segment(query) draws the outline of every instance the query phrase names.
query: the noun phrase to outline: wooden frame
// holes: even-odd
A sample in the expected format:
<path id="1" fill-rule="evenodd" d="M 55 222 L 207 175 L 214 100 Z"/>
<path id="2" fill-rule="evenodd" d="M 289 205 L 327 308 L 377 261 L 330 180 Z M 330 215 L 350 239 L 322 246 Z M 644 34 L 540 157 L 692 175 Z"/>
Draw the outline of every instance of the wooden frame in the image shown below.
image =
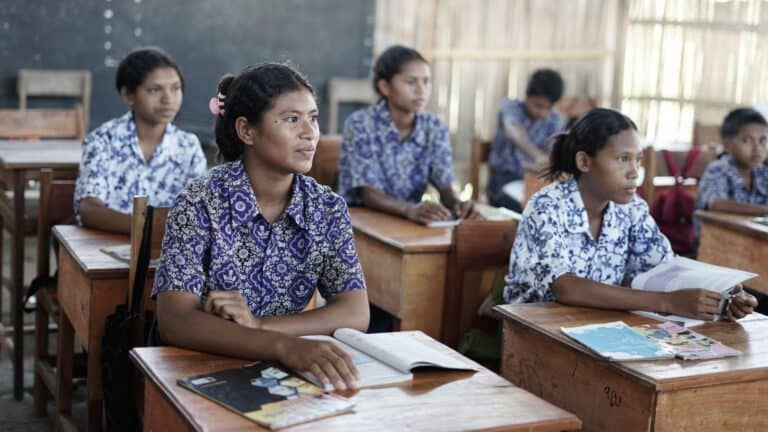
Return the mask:
<path id="1" fill-rule="evenodd" d="M 491 286 L 478 286 L 478 280 L 467 281 L 466 277 L 469 270 L 503 266 L 508 265 L 510 254 L 517 228 L 517 220 L 497 221 L 462 221 L 462 222 L 453 229 L 452 238 L 452 245 L 447 272 L 443 311 L 442 342 L 451 347 L 456 347 L 462 334 L 469 330 L 478 308 L 490 291 Z"/>
<path id="2" fill-rule="evenodd" d="M 66 173 L 63 178 L 57 178 L 51 169 L 42 169 L 40 175 L 40 200 L 37 224 L 37 278 L 44 278 L 50 276 L 51 229 L 55 225 L 74 222 L 74 211 L 72 205 L 75 188 L 75 173 Z M 37 416 L 45 416 L 48 394 L 52 395 L 55 401 L 57 395 L 57 372 L 55 368 L 55 355 L 51 355 L 48 350 L 49 340 L 49 323 L 52 318 L 57 324 L 59 317 L 59 304 L 55 284 L 40 287 L 36 294 L 37 302 L 35 313 L 35 348 L 34 371 L 34 409 Z"/>
<path id="3" fill-rule="evenodd" d="M 17 90 L 19 97 L 19 105 L 22 110 L 27 109 L 27 100 L 29 96 L 56 97 L 69 97 L 80 98 L 83 109 L 83 130 L 88 130 L 92 81 L 90 70 L 56 70 L 34 69 L 20 69 L 18 75 Z"/>

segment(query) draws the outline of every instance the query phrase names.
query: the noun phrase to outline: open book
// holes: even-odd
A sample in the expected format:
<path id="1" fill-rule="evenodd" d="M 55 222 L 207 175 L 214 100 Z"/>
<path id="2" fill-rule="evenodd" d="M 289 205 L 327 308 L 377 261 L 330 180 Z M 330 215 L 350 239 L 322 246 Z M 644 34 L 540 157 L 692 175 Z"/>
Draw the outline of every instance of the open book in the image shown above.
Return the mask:
<path id="1" fill-rule="evenodd" d="M 710 290 L 724 295 L 720 308 L 721 315 L 725 313 L 729 301 L 728 292 L 733 286 L 758 276 L 757 274 L 740 270 L 710 264 L 682 257 L 676 257 L 666 261 L 652 269 L 635 277 L 631 284 L 631 288 L 661 292 L 670 292 L 687 288 L 701 288 Z M 662 321 L 671 321 L 683 326 L 690 327 L 704 323 L 704 321 L 678 316 L 645 311 L 636 311 L 638 314 Z"/>
<path id="2" fill-rule="evenodd" d="M 398 332 L 366 334 L 356 330 L 347 328 L 335 330 L 333 337 L 327 336 L 304 336 L 311 339 L 332 341 L 348 353 L 355 363 L 361 378 L 357 384 L 359 388 L 392 384 L 413 380 L 412 369 L 420 367 L 431 367 L 455 370 L 477 371 L 478 367 L 452 357 L 420 342 L 407 334 Z M 301 375 L 317 385 L 324 386 L 311 372 L 300 372 Z M 334 388 L 330 385 L 326 385 L 325 388 L 328 392 Z"/>
<path id="3" fill-rule="evenodd" d="M 178 384 L 239 414 L 261 425 L 274 429 L 285 427 L 351 411 L 355 404 L 340 396 L 325 393 L 322 389 L 286 372 L 277 366 L 264 362 L 256 362 L 239 368 L 229 369 L 206 374 L 182 378 L 178 380 Z"/>
<path id="4" fill-rule="evenodd" d="M 741 355 L 740 352 L 724 345 L 717 341 L 671 322 L 648 324 L 635 327 L 631 327 L 621 321 L 607 323 L 587 325 L 578 327 L 560 328 L 564 333 L 600 356 L 610 360 L 622 361 L 639 360 L 651 360 L 679 358 L 685 360 L 699 360 Z"/>

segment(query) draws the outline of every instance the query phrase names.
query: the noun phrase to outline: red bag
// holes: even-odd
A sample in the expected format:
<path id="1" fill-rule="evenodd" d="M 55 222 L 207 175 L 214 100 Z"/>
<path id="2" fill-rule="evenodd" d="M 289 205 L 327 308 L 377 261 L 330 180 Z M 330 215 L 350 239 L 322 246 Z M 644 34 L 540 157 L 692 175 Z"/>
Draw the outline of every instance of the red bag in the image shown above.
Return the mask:
<path id="1" fill-rule="evenodd" d="M 696 236 L 692 220 L 695 203 L 695 198 L 684 192 L 682 185 L 695 165 L 700 154 L 700 149 L 694 148 L 688 154 L 682 174 L 680 172 L 671 152 L 663 150 L 669 172 L 675 179 L 675 184 L 672 188 L 659 193 L 656 197 L 651 208 L 651 212 L 661 231 L 669 240 L 674 251 L 682 255 L 693 255 L 696 251 Z"/>

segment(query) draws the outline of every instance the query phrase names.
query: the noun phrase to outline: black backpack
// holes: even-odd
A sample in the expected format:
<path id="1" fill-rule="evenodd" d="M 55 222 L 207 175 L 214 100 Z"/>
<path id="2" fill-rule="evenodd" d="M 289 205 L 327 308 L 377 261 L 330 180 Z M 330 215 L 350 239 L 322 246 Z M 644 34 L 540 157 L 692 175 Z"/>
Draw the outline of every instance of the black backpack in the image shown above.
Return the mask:
<path id="1" fill-rule="evenodd" d="M 139 378 L 129 357 L 129 352 L 136 344 L 137 336 L 141 334 L 145 336 L 149 333 L 149 328 L 153 320 L 151 312 L 146 310 L 144 320 L 140 319 L 140 310 L 150 257 L 152 232 L 153 206 L 147 206 L 145 223 L 143 228 L 131 298 L 130 307 L 127 298 L 125 304 L 118 305 L 115 310 L 107 319 L 102 341 L 101 358 L 103 389 L 103 397 L 107 430 L 112 431 L 139 431 L 139 418 L 136 409 L 136 384 Z M 145 328 L 137 328 L 145 323 Z"/>

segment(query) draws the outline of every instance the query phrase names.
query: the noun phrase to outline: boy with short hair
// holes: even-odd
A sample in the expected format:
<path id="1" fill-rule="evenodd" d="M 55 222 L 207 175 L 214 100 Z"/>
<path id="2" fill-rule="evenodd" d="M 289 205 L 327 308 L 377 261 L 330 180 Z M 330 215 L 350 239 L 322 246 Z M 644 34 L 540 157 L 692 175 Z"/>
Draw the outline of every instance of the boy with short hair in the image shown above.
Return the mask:
<path id="1" fill-rule="evenodd" d="M 491 175 L 485 192 L 491 205 L 504 207 L 521 212 L 522 193 L 513 193 L 514 189 L 522 190 L 523 167 L 528 164 L 546 161 L 548 154 L 546 147 L 550 137 L 561 130 L 563 126 L 559 113 L 553 109 L 555 104 L 562 97 L 564 86 L 563 79 L 557 71 L 550 69 L 536 70 L 528 81 L 525 100 L 504 99 L 499 112 L 497 132 L 494 137 L 488 161 Z M 520 187 L 514 188 L 515 181 Z"/>
<path id="2" fill-rule="evenodd" d="M 725 117 L 721 130 L 721 134 L 726 153 L 707 167 L 698 185 L 696 208 L 758 216 L 768 214 L 768 167 L 764 163 L 768 154 L 768 122 L 759 112 L 751 108 L 739 108 L 732 111 Z"/>

